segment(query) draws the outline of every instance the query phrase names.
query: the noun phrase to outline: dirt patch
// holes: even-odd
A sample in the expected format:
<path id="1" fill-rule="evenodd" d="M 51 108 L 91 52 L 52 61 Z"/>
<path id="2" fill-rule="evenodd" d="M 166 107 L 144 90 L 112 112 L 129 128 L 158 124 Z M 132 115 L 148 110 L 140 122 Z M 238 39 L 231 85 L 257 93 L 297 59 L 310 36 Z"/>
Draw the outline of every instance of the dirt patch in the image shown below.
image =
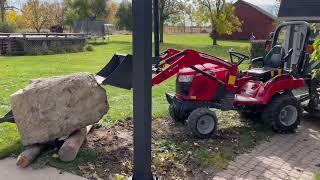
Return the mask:
<path id="1" fill-rule="evenodd" d="M 99 176 L 100 177 L 105 179 L 107 177 L 111 174 L 130 174 L 132 165 L 133 145 L 133 141 L 132 137 L 133 131 L 133 127 L 131 121 L 127 121 L 129 122 L 120 123 L 115 126 L 107 128 L 103 128 L 97 129 L 90 133 L 87 139 L 87 146 L 91 149 L 95 150 L 97 153 L 97 157 L 95 165 L 97 167 L 96 169 Z"/>
<path id="2" fill-rule="evenodd" d="M 185 124 L 175 123 L 170 119 L 157 119 L 153 121 L 152 140 L 152 147 L 153 163 L 152 167 L 154 175 L 166 179 L 183 179 L 195 177 L 207 179 L 212 177 L 218 172 L 226 168 L 229 161 L 233 159 L 237 154 L 245 152 L 249 150 L 261 141 L 269 137 L 272 133 L 258 124 L 245 122 L 239 120 L 239 115 L 235 112 L 221 112 L 217 112 L 220 120 L 218 133 L 211 138 L 204 140 L 196 139 L 190 135 Z M 94 179 L 98 177 L 103 179 L 107 179 L 116 174 L 124 176 L 130 176 L 132 172 L 133 140 L 132 138 L 133 130 L 132 120 L 120 123 L 111 127 L 96 129 L 88 136 L 87 148 L 94 150 L 97 154 L 97 158 L 95 162 L 89 164 L 87 168 L 83 168 L 87 174 L 95 174 L 89 178 Z"/>

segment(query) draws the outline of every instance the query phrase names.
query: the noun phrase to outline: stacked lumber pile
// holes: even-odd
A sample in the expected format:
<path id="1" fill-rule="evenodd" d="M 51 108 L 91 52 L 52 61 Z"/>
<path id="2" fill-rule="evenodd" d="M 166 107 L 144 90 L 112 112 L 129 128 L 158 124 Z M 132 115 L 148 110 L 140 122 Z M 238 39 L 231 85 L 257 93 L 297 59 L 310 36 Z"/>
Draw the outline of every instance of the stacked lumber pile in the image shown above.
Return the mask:
<path id="1" fill-rule="evenodd" d="M 73 74 L 73 75 L 34 80 L 26 87 L 11 95 L 11 105 L 14 118 L 21 136 L 22 143 L 25 147 L 25 151 L 20 154 L 17 161 L 17 165 L 21 167 L 26 167 L 43 151 L 48 143 L 53 142 L 59 139 L 63 138 L 64 142 L 59 151 L 59 158 L 63 161 L 71 161 L 75 159 L 80 148 L 91 129 L 93 124 L 97 123 L 107 112 L 109 107 L 105 90 L 97 83 L 93 75 L 86 73 Z"/>

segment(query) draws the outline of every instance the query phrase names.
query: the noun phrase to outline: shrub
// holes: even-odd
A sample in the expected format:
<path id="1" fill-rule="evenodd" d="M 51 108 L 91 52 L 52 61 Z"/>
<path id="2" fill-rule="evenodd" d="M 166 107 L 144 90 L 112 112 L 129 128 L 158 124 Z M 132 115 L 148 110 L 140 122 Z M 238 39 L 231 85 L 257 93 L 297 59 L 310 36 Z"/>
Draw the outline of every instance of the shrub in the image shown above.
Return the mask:
<path id="1" fill-rule="evenodd" d="M 16 26 L 11 24 L 5 23 L 0 23 L 0 32 L 7 33 L 12 33 L 16 32 Z"/>
<path id="2" fill-rule="evenodd" d="M 66 50 L 62 48 L 57 48 L 57 50 L 56 48 L 54 52 L 57 54 L 62 54 L 66 53 Z"/>
<path id="3" fill-rule="evenodd" d="M 314 51 L 312 55 L 312 60 L 315 60 L 320 61 L 320 39 L 316 39 L 314 43 Z"/>
<path id="4" fill-rule="evenodd" d="M 33 49 L 32 51 L 27 54 L 36 56 L 40 55 L 48 55 L 53 54 L 53 51 L 49 50 L 37 49 Z"/>
<path id="5" fill-rule="evenodd" d="M 68 49 L 67 47 L 66 52 L 70 53 L 74 53 L 78 52 L 78 48 L 72 47 L 69 48 Z"/>
<path id="6" fill-rule="evenodd" d="M 79 47 L 78 50 L 78 52 L 84 52 L 85 51 L 84 47 Z"/>
<path id="7" fill-rule="evenodd" d="M 55 52 L 51 50 L 47 50 L 47 55 L 54 55 L 55 53 Z"/>
<path id="8" fill-rule="evenodd" d="M 314 43 L 313 46 L 314 44 L 314 51 L 312 55 L 312 61 L 320 61 L 320 39 L 318 38 L 317 38 Z M 318 69 L 314 69 L 313 72 L 313 78 L 320 79 L 320 70 Z"/>
<path id="9" fill-rule="evenodd" d="M 263 40 L 254 40 L 256 41 L 251 41 L 250 52 L 252 58 L 256 58 L 258 57 L 265 56 L 266 54 L 265 45 L 265 41 Z"/>
<path id="10" fill-rule="evenodd" d="M 89 45 L 87 46 L 86 47 L 86 51 L 93 51 L 93 49 L 94 51 L 93 46 Z"/>

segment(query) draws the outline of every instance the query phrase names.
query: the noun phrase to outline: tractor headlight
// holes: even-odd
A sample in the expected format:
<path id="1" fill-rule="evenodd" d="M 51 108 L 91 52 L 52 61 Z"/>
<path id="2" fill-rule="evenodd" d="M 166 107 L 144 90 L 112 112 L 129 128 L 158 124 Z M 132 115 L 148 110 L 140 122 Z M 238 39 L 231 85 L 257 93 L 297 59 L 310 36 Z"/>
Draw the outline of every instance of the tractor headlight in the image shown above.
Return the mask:
<path id="1" fill-rule="evenodd" d="M 194 77 L 194 75 L 179 75 L 178 78 L 178 82 L 192 82 L 192 81 Z"/>

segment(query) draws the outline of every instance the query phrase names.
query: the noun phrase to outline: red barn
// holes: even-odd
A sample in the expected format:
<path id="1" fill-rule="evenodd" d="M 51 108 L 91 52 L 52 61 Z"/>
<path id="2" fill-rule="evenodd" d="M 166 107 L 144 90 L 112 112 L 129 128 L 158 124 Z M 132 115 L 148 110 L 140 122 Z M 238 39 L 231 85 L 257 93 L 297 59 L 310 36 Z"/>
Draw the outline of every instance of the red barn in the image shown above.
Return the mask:
<path id="1" fill-rule="evenodd" d="M 252 36 L 253 35 L 257 40 L 262 39 L 267 39 L 269 36 L 270 32 L 272 32 L 274 28 L 274 22 L 276 18 L 276 17 L 257 6 L 247 2 L 243 0 L 238 0 L 235 4 L 234 2 L 235 10 L 235 15 L 239 18 L 240 22 L 242 22 L 241 32 L 236 32 L 229 36 L 224 36 L 220 38 L 239 40 L 249 40 Z"/>

